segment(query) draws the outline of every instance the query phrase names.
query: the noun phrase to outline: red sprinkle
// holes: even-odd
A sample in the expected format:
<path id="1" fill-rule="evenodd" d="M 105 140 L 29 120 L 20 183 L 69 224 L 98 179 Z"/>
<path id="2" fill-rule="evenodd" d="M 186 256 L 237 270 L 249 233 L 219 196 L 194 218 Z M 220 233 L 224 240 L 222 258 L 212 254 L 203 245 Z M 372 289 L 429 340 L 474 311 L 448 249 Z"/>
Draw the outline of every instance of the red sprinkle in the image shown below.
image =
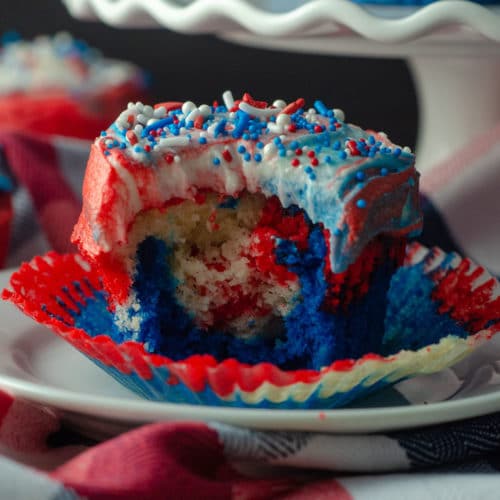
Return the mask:
<path id="1" fill-rule="evenodd" d="M 159 103 L 154 106 L 154 109 L 159 109 L 157 108 L 163 107 L 165 108 L 167 112 L 181 108 L 183 103 L 181 102 L 168 101 L 168 102 Z"/>
<path id="2" fill-rule="evenodd" d="M 311 165 L 315 167 L 316 166 L 318 166 L 319 162 L 317 158 L 315 157 L 311 159 Z"/>
<path id="3" fill-rule="evenodd" d="M 293 123 L 289 125 L 288 130 L 288 131 L 294 133 L 292 132 L 296 132 L 297 128 L 295 124 L 294 125 Z"/>
<path id="4" fill-rule="evenodd" d="M 302 151 L 303 152 L 301 148 L 297 148 L 295 151 L 295 155 L 299 156 L 302 155 Z"/>
<path id="5" fill-rule="evenodd" d="M 171 154 L 167 154 L 165 157 L 167 164 L 172 164 L 174 160 L 174 156 Z"/>
<path id="6" fill-rule="evenodd" d="M 243 96 L 242 100 L 252 106 L 261 109 L 267 108 L 268 107 L 268 103 L 264 101 L 258 101 L 252 98 L 252 97 L 249 93 L 245 93 Z"/>
<path id="7" fill-rule="evenodd" d="M 222 152 L 222 156 L 227 162 L 231 162 L 233 158 L 229 150 L 228 151 L 227 149 Z"/>
<path id="8" fill-rule="evenodd" d="M 196 118 L 194 121 L 194 127 L 198 129 L 203 129 L 204 117 L 200 115 L 201 116 L 196 117 Z"/>
<path id="9" fill-rule="evenodd" d="M 298 167 L 300 164 L 300 162 L 298 158 L 294 158 L 293 160 L 292 158 L 291 165 L 294 167 Z"/>
<path id="10" fill-rule="evenodd" d="M 313 150 L 309 150 L 307 153 L 307 155 L 310 159 L 311 158 L 315 157 L 315 152 Z"/>
<path id="11" fill-rule="evenodd" d="M 323 129 L 321 125 L 316 125 L 314 128 L 314 132 L 316 133 L 320 133 L 324 130 Z"/>
<path id="12" fill-rule="evenodd" d="M 148 144 L 147 143 L 144 147 L 144 149 L 146 152 L 150 152 L 151 150 L 151 146 Z"/>
<path id="13" fill-rule="evenodd" d="M 138 143 L 138 139 L 135 133 L 131 130 L 130 130 L 126 132 L 126 137 L 130 144 L 133 145 L 137 144 Z"/>
<path id="14" fill-rule="evenodd" d="M 127 120 L 128 124 L 131 125 L 134 123 L 135 119 L 134 115 L 128 115 Z"/>
<path id="15" fill-rule="evenodd" d="M 305 102 L 304 98 L 300 98 L 295 101 L 287 105 L 282 111 L 282 113 L 288 114 L 292 114 L 304 106 Z"/>

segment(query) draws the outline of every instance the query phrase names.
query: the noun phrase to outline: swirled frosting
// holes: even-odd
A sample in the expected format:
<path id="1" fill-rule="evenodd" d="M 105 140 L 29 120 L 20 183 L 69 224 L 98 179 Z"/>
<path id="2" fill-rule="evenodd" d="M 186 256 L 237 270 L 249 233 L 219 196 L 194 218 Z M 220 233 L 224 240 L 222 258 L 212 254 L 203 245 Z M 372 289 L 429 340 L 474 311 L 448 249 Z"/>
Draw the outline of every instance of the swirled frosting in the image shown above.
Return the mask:
<path id="1" fill-rule="evenodd" d="M 390 142 L 385 134 L 366 131 L 345 122 L 343 111 L 329 108 L 319 99 L 309 108 L 301 98 L 288 104 L 279 99 L 270 106 L 245 94 L 241 100 L 234 100 L 231 92 L 224 92 L 222 104 L 196 106 L 193 102 L 159 104 L 153 107 L 133 102 L 94 143 L 86 172 L 83 209 L 72 238 L 90 258 L 104 254 L 119 255 L 119 249 L 127 243 L 128 230 L 138 214 L 149 209 L 165 207 L 175 199 L 196 200 L 200 193 L 207 190 L 236 197 L 244 191 L 278 197 L 284 208 L 295 204 L 305 211 L 313 223 L 322 223 L 329 234 L 330 261 L 334 272 L 342 272 L 356 259 L 368 241 L 380 233 L 412 236 L 420 232 L 422 220 L 418 202 L 418 174 L 414 167 L 414 156 L 408 148 L 401 148 Z"/>

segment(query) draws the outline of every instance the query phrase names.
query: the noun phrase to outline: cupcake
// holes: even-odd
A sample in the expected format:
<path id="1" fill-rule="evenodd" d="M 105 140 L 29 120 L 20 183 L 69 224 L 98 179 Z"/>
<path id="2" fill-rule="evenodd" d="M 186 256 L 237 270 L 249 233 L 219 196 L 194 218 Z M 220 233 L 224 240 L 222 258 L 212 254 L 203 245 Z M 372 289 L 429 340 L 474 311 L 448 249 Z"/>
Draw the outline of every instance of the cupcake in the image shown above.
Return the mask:
<path id="1" fill-rule="evenodd" d="M 407 237 L 419 233 L 422 219 L 418 204 L 418 177 L 411 152 L 392 145 L 384 134 L 374 134 L 344 122 L 342 111 L 329 109 L 319 100 L 307 111 L 302 98 L 288 104 L 278 99 L 271 106 L 246 94 L 236 102 L 228 91 L 221 106 L 196 105 L 192 102 L 160 104 L 154 107 L 132 103 L 93 145 L 84 180 L 83 209 L 72 237 L 83 255 L 99 267 L 113 306 L 116 342 L 131 339 L 143 343 L 147 350 L 177 360 L 197 354 L 209 354 L 219 361 L 229 358 L 251 364 L 267 361 L 283 369 L 320 369 L 337 359 L 357 358 L 369 352 L 379 352 L 384 332 L 386 297 L 392 275 L 401 264 Z"/>
<path id="2" fill-rule="evenodd" d="M 48 254 L 22 266 L 2 295 L 41 323 L 46 324 L 126 386 L 149 399 L 215 405 L 279 408 L 335 408 L 409 376 L 437 371 L 460 359 L 500 329 L 498 285 L 485 271 L 454 255 L 407 244 L 407 239 L 419 233 L 422 223 L 418 200 L 418 178 L 412 153 L 391 143 L 385 134 L 369 132 L 345 122 L 343 113 L 318 101 L 309 109 L 302 98 L 289 103 L 278 100 L 269 105 L 246 94 L 239 101 L 225 91 L 222 104 L 196 106 L 193 102 L 165 102 L 152 107 L 133 102 L 93 144 L 83 187 L 83 208 L 72 238 L 81 255 Z M 459 286 L 474 307 L 460 308 L 449 290 Z"/>
<path id="3" fill-rule="evenodd" d="M 105 58 L 96 50 L 65 32 L 51 37 L 41 36 L 32 41 L 24 41 L 13 35 L 4 37 L 4 43 L 0 50 L 0 122 L 3 130 L 10 130 L 67 136 L 86 139 L 92 139 L 111 122 L 128 101 L 139 98 L 144 94 L 145 86 L 144 76 L 138 68 L 129 63 Z"/>

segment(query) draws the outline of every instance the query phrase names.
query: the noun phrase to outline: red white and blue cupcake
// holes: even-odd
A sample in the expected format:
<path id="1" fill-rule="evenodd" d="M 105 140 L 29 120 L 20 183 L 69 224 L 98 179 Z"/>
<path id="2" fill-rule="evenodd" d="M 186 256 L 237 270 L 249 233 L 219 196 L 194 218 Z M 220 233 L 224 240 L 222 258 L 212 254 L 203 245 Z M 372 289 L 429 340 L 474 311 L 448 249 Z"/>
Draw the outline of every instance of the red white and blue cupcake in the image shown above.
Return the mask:
<path id="1" fill-rule="evenodd" d="M 3 43 L 0 49 L 0 122 L 4 130 L 67 136 L 93 140 L 101 129 L 109 124 L 128 101 L 140 98 L 145 94 L 145 79 L 141 70 L 128 62 L 106 59 L 95 49 L 63 32 L 51 37 L 42 36 L 30 41 L 20 39 L 17 35 L 8 33 L 3 38 Z"/>
<path id="2" fill-rule="evenodd" d="M 412 153 L 391 143 L 384 134 L 369 133 L 344 122 L 343 113 L 318 101 L 308 110 L 302 98 L 288 104 L 278 99 L 271 106 L 246 94 L 236 102 L 227 91 L 220 106 L 167 102 L 154 107 L 132 103 L 93 145 L 85 177 L 83 211 L 72 236 L 83 256 L 50 254 L 22 267 L 3 295 L 37 320 L 48 325 L 127 386 L 150 399 L 219 405 L 294 408 L 342 406 L 365 394 L 409 376 L 436 371 L 453 363 L 495 332 L 500 324 L 496 283 L 490 280 L 479 307 L 470 318 L 455 306 L 442 283 L 466 261 L 414 248 L 403 268 L 406 240 L 420 231 L 422 221 L 418 203 L 418 178 Z M 466 292 L 473 297 L 476 274 Z"/>

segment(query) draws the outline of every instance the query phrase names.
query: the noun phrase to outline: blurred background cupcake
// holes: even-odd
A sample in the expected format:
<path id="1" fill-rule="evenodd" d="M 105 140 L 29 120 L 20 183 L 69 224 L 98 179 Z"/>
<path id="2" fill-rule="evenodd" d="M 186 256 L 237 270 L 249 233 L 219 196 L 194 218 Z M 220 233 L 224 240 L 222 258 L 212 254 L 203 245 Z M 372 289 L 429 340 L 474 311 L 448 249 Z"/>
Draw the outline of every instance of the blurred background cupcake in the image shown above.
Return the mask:
<path id="1" fill-rule="evenodd" d="M 145 78 L 140 69 L 131 63 L 104 58 L 100 52 L 63 31 L 53 36 L 39 36 L 30 41 L 21 39 L 14 31 L 3 35 L 3 45 L 0 51 L 0 120 L 2 130 L 56 135 L 92 139 L 106 126 L 126 103 L 143 97 L 145 89 Z"/>

